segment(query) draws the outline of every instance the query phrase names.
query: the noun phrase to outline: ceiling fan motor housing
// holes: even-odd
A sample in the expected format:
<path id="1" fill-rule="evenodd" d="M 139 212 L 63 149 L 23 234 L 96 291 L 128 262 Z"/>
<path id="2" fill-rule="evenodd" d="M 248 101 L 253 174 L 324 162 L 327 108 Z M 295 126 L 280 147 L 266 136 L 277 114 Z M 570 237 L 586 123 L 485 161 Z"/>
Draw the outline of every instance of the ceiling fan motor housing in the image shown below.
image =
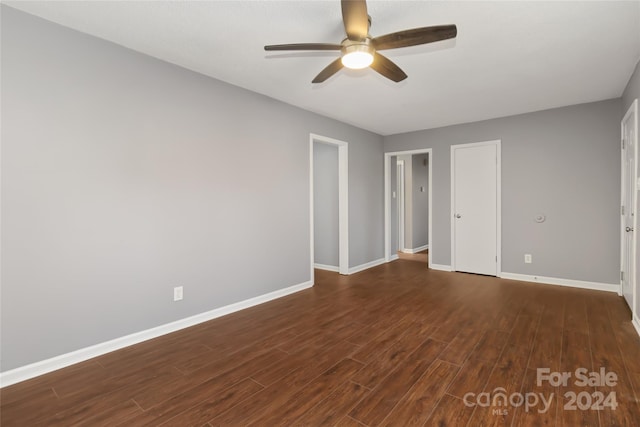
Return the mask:
<path id="1" fill-rule="evenodd" d="M 369 52 L 372 56 L 375 51 L 370 37 L 365 38 L 367 39 L 355 41 L 347 39 L 343 40 L 342 45 L 343 46 L 341 50 L 343 56 L 349 53 L 356 52 Z"/>

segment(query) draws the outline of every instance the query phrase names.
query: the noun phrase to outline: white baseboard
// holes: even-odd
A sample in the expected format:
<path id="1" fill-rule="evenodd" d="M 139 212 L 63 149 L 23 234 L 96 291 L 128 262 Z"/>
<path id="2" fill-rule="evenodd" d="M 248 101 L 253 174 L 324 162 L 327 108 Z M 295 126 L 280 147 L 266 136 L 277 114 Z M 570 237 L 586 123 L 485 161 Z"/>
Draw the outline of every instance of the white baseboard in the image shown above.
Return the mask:
<path id="1" fill-rule="evenodd" d="M 312 287 L 312 282 L 308 281 L 303 283 L 275 291 L 199 314 L 115 339 L 54 357 L 0 373 L 0 388 L 4 387 L 39 376 L 113 351 L 186 328 L 229 314 L 285 296 Z"/>
<path id="2" fill-rule="evenodd" d="M 389 262 L 399 259 L 399 255 L 397 254 L 395 254 L 390 256 Z"/>
<path id="3" fill-rule="evenodd" d="M 540 283 L 563 286 L 595 290 L 613 292 L 617 293 L 619 291 L 620 285 L 586 281 L 567 279 L 529 275 L 520 274 L 514 273 L 502 272 L 499 277 L 506 279 Z"/>
<path id="4" fill-rule="evenodd" d="M 350 268 L 349 269 L 349 274 L 354 274 L 373 267 L 386 263 L 385 259 L 383 258 L 379 258 L 381 259 L 376 260 Z"/>
<path id="5" fill-rule="evenodd" d="M 452 271 L 452 267 L 449 265 L 431 264 L 430 269 L 435 270 L 451 272 Z"/>
<path id="6" fill-rule="evenodd" d="M 638 334 L 639 336 L 640 334 L 640 319 L 635 315 L 634 315 L 632 320 L 632 324 Z"/>
<path id="7" fill-rule="evenodd" d="M 417 248 L 409 249 L 404 249 L 402 252 L 410 254 L 415 254 L 425 250 L 429 249 L 429 245 L 427 244 L 428 245 L 424 245 Z"/>
<path id="8" fill-rule="evenodd" d="M 326 265 L 324 264 L 314 263 L 314 268 L 333 272 L 339 272 L 339 267 L 335 266 Z"/>

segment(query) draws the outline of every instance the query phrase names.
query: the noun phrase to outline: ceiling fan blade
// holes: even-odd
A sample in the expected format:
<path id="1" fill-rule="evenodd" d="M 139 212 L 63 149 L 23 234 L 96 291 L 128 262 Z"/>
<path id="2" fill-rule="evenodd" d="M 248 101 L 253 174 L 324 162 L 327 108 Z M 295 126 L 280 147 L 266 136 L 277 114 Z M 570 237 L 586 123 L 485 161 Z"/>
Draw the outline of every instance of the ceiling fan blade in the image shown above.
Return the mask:
<path id="1" fill-rule="evenodd" d="M 350 40 L 362 40 L 367 37 L 369 28 L 369 21 L 366 2 L 365 0 L 342 0 L 341 3 L 343 20 L 346 33 Z"/>
<path id="2" fill-rule="evenodd" d="M 454 25 L 443 25 L 441 26 L 435 26 L 411 29 L 393 33 L 373 38 L 372 43 L 376 50 L 381 50 L 399 48 L 425 44 L 447 39 L 455 38 L 457 34 L 457 27 Z"/>
<path id="3" fill-rule="evenodd" d="M 323 82 L 343 68 L 343 65 L 340 58 L 338 58 L 321 71 L 313 80 L 312 83 L 321 83 Z"/>
<path id="4" fill-rule="evenodd" d="M 370 67 L 382 75 L 395 82 L 400 82 L 408 77 L 397 65 L 390 60 L 384 56 L 376 52 L 374 55 L 374 60 Z"/>
<path id="5" fill-rule="evenodd" d="M 264 51 L 283 51 L 306 50 L 322 51 L 327 50 L 339 50 L 343 47 L 339 44 L 319 43 L 299 43 L 297 44 L 291 44 L 269 45 L 264 46 Z"/>

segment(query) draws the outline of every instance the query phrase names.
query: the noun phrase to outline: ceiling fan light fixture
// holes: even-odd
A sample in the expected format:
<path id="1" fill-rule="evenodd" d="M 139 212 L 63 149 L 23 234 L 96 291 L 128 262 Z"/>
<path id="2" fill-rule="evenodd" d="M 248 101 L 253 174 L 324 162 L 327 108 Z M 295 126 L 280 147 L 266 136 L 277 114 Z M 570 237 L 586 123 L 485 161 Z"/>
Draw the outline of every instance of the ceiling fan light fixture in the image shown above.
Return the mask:
<path id="1" fill-rule="evenodd" d="M 386 78 L 394 82 L 400 82 L 407 78 L 407 74 L 392 61 L 377 52 L 391 49 L 402 48 L 432 43 L 457 37 L 457 27 L 453 25 L 442 25 L 402 30 L 376 37 L 370 36 L 371 19 L 367 11 L 367 0 L 341 0 L 342 18 L 346 36 L 340 44 L 322 43 L 305 43 L 270 45 L 263 46 L 266 51 L 278 51 L 282 50 L 299 51 L 341 51 L 341 56 L 335 59 L 327 66 L 313 79 L 312 83 L 322 83 L 333 76 L 343 68 L 358 69 L 370 68 Z"/>
<path id="2" fill-rule="evenodd" d="M 341 61 L 344 66 L 351 69 L 362 69 L 370 66 L 373 62 L 374 57 L 373 54 L 373 48 L 367 43 L 360 44 L 354 44 L 347 46 L 343 49 L 343 54 L 341 58 Z"/>

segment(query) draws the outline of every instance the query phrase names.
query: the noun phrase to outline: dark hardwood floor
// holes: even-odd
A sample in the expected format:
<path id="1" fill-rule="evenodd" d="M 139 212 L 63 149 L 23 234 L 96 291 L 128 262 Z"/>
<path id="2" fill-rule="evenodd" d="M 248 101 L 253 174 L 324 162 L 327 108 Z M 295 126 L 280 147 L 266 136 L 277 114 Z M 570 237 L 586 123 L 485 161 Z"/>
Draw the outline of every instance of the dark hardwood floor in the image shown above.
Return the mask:
<path id="1" fill-rule="evenodd" d="M 270 426 L 283 425 L 306 426 L 485 426 L 489 425 L 546 426 L 640 426 L 640 339 L 630 323 L 630 314 L 621 298 L 615 294 L 497 279 L 489 277 L 427 270 L 424 263 L 405 258 L 347 277 L 317 270 L 314 288 L 75 365 L 1 390 L 1 426 L 145 426 Z M 576 385 L 575 370 L 599 371 L 601 367 L 617 375 L 616 384 Z M 550 372 L 572 372 L 572 378 L 565 384 L 537 383 L 537 368 L 549 368 Z M 606 402 L 601 409 L 568 410 L 574 404 L 590 408 L 600 397 L 615 393 L 617 408 Z M 501 392 L 513 401 L 505 406 L 483 404 L 482 396 L 496 397 Z M 549 405 L 518 406 L 520 394 L 533 402 L 533 395 L 545 398 Z M 577 402 L 571 402 L 571 392 L 576 393 Z"/>

